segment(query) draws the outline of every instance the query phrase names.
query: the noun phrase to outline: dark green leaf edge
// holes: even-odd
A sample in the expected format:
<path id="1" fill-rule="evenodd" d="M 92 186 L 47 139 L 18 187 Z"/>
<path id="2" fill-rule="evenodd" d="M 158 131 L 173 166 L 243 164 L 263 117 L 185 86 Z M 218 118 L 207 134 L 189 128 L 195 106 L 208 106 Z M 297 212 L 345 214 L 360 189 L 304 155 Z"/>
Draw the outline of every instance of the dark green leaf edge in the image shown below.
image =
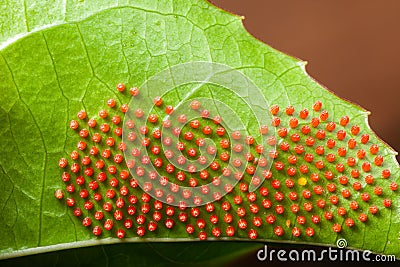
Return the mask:
<path id="1" fill-rule="evenodd" d="M 71 243 L 64 243 L 53 245 L 31 248 L 0 254 L 0 260 L 9 259 L 39 254 L 78 248 L 118 244 L 137 243 L 149 243 L 153 242 L 162 243 L 172 243 L 170 242 L 189 243 L 196 242 L 202 243 L 210 241 L 211 242 L 217 242 L 232 241 L 243 243 L 253 243 L 260 246 L 260 249 L 265 244 L 272 243 L 286 245 L 294 245 L 298 246 L 301 245 L 325 247 L 333 247 L 332 244 L 327 244 L 315 242 L 306 242 L 287 240 L 265 239 L 261 239 L 253 240 L 241 238 L 232 238 L 224 237 L 218 238 L 208 237 L 206 241 L 201 241 L 196 238 L 190 239 L 192 238 L 124 238 L 123 240 L 116 238 L 112 238 L 94 239 L 82 241 L 78 241 Z M 349 246 L 345 249 L 356 250 L 362 252 L 362 249 Z M 380 255 L 386 255 L 383 253 L 377 253 L 373 252 L 373 254 Z M 395 259 L 400 259 L 397 255 Z"/>
<path id="2" fill-rule="evenodd" d="M 121 241 L 114 238 L 102 240 L 95 240 L 81 241 L 73 243 L 62 244 L 51 246 L 42 247 L 27 249 L 0 255 L 0 259 L 11 257 L 15 257 L 24 255 L 46 252 L 54 250 L 60 250 L 68 248 L 86 246 L 91 246 L 105 244 L 117 243 L 121 243 Z M 364 111 L 364 115 L 366 124 L 369 130 L 373 132 L 368 123 L 368 118 L 369 112 L 365 112 L 365 110 L 353 103 L 346 101 L 358 109 Z M 16 38 L 9 42 L 3 43 L 0 48 L 1 49 L 23 37 L 28 36 L 25 34 L 21 34 Z M 28 34 L 58 26 L 61 25 L 49 25 L 46 27 L 38 28 Z M 305 67 L 307 62 L 302 61 L 297 63 L 303 70 L 307 75 L 311 79 L 313 78 L 307 74 Z M 152 240 L 147 238 L 146 241 L 159 241 L 166 242 L 171 241 L 171 239 L 165 238 L 160 239 L 159 238 Z M 398 163 L 395 159 L 396 152 L 388 146 L 392 154 L 394 160 L 397 164 L 397 167 L 399 167 Z M 138 242 L 144 241 L 137 238 L 132 238 L 125 241 L 132 242 Z M 291 244 L 299 244 L 302 242 L 284 241 L 278 241 L 279 242 Z M 268 242 L 278 242 L 275 240 L 265 239 L 267 240 L 256 240 L 255 242 L 265 241 Z M 244 241 L 243 239 L 235 238 L 225 238 L 227 240 L 231 240 Z M 186 242 L 189 240 L 183 237 L 182 240 L 174 239 L 172 241 L 181 241 Z M 95 14 L 79 21 L 83 21 L 98 14 Z M 317 245 L 330 246 L 326 244 L 314 243 Z M 130 6 L 122 6 L 117 8 L 123 8 L 125 7 L 134 8 Z M 105 9 L 100 12 L 105 12 L 110 9 Z M 256 40 L 252 35 L 248 34 L 251 37 Z M 69 22 L 65 24 L 74 23 L 75 22 Z M 225 240 L 225 239 L 221 238 L 217 240 Z M 308 243 L 308 242 L 304 244 L 315 244 L 313 243 Z M 243 18 L 237 17 L 242 21 Z M 207 240 L 213 240 L 211 237 Z M 397 176 L 397 172 L 393 174 Z M 384 142 L 381 140 L 382 144 Z M 327 88 L 324 89 L 328 90 Z M 376 134 L 374 133 L 377 138 Z"/>

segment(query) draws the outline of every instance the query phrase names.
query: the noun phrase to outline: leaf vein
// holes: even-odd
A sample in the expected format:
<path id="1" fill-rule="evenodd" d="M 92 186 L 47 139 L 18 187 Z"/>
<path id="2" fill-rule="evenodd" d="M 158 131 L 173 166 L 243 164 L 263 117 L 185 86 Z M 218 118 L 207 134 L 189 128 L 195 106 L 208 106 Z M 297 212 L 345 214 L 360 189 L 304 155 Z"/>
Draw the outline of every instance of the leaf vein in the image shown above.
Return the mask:
<path id="1" fill-rule="evenodd" d="M 30 30 L 29 22 L 28 21 L 27 6 L 26 0 L 23 0 L 23 8 L 25 23 L 26 31 L 29 32 Z"/>
<path id="2" fill-rule="evenodd" d="M 78 24 L 75 24 L 83 46 L 84 48 L 85 54 L 88 60 L 89 65 L 91 69 L 92 76 L 96 78 L 99 81 L 109 90 L 121 101 L 120 97 L 117 95 L 116 95 L 115 91 L 110 88 L 100 77 L 98 77 L 96 73 L 92 62 L 90 58 L 86 43 L 85 42 L 83 36 L 83 35 Z M 87 90 L 86 89 L 84 95 L 82 99 L 83 100 L 86 94 Z M 84 105 L 84 102 L 82 101 L 82 105 Z"/>

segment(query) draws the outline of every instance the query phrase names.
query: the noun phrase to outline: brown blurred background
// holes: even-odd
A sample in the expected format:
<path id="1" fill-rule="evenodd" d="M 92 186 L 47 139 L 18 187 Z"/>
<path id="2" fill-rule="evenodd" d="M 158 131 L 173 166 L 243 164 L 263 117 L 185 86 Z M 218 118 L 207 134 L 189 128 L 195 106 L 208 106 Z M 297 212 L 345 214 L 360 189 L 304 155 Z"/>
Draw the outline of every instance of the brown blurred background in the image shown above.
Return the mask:
<path id="1" fill-rule="evenodd" d="M 250 33 L 260 40 L 279 50 L 308 62 L 307 71 L 311 76 L 341 97 L 356 103 L 373 113 L 369 117 L 370 126 L 381 138 L 392 146 L 396 151 L 400 151 L 400 57 L 400 0 L 330 0 L 326 1 L 308 0 L 209 0 L 215 5 L 232 13 L 245 16 L 244 25 Z"/>

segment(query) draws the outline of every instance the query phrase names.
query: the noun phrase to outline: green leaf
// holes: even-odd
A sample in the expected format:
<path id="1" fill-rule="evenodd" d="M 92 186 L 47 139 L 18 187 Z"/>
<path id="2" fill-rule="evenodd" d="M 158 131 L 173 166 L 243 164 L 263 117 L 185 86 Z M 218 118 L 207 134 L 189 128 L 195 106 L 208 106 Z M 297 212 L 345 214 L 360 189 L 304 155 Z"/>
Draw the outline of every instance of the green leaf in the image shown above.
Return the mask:
<path id="1" fill-rule="evenodd" d="M 180 242 L 158 243 L 154 242 L 124 243 L 109 245 L 102 245 L 91 247 L 82 247 L 74 249 L 69 249 L 8 259 L 2 261 L 2 266 L 24 266 L 28 265 L 39 266 L 61 266 L 80 265 L 91 266 L 95 265 L 100 267 L 105 266 L 187 266 L 204 266 L 205 263 L 209 266 L 227 266 L 247 253 L 256 251 L 262 247 L 259 243 L 251 242 L 206 242 Z"/>
<path id="2" fill-rule="evenodd" d="M 273 179 L 263 181 L 270 192 L 268 198 L 276 205 L 273 193 L 280 191 L 286 196 L 282 203 L 286 210 L 271 227 L 264 218 L 275 211 L 262 208 L 262 198 L 257 190 L 257 202 L 263 223 L 258 230 L 258 240 L 335 246 L 337 239 L 345 238 L 351 247 L 400 257 L 399 191 L 390 191 L 389 184 L 393 182 L 399 183 L 399 166 L 394 157 L 395 152 L 377 138 L 367 124 L 368 111 L 339 98 L 323 88 L 305 73 L 305 63 L 281 53 L 256 40 L 245 31 L 240 18 L 226 13 L 203 1 L 106 1 L 99 5 L 97 1 L 13 1 L 4 1 L 2 8 L 0 42 L 0 95 L 0 133 L 2 144 L 0 151 L 1 215 L 0 250 L 2 259 L 47 251 L 120 242 L 115 236 L 114 230 L 97 238 L 82 225 L 82 218 L 76 218 L 69 207 L 54 198 L 54 190 L 65 187 L 60 179 L 61 172 L 57 164 L 60 158 L 69 156 L 80 138 L 69 126 L 69 121 L 76 118 L 76 113 L 82 108 L 102 122 L 97 113 L 109 98 L 116 98 L 119 105 L 130 102 L 129 92 L 118 94 L 115 84 L 124 83 L 130 86 L 138 86 L 165 69 L 185 62 L 206 61 L 224 64 L 243 73 L 259 88 L 269 103 L 279 105 L 281 125 L 287 127 L 291 117 L 284 114 L 285 107 L 293 105 L 296 117 L 303 108 L 309 108 L 310 114 L 306 121 L 299 118 L 300 126 L 290 131 L 287 137 L 278 138 L 278 146 L 285 139 L 292 148 L 287 152 L 280 151 L 277 160 L 285 164 L 283 172 L 272 168 Z M 293 190 L 283 185 L 287 179 L 288 155 L 295 154 L 293 147 L 297 144 L 288 137 L 313 118 L 321 114 L 311 109 L 317 100 L 323 101 L 323 109 L 329 111 L 329 119 L 338 123 L 333 133 L 326 130 L 326 138 L 309 147 L 305 145 L 306 136 L 301 137 L 307 153 L 314 153 L 316 145 L 324 145 L 328 138 L 336 139 L 336 146 L 319 158 L 329 167 L 319 171 L 312 163 L 308 174 L 300 175 L 298 170 L 293 178 L 295 186 Z M 199 90 L 189 95 L 188 99 L 207 98 L 227 103 L 245 123 L 247 130 L 259 140 L 257 122 L 242 99 L 216 85 L 203 85 Z M 127 233 L 127 241 L 135 242 L 139 252 L 160 244 L 155 243 L 141 244 L 140 241 L 197 241 L 198 228 L 192 237 L 186 233 L 184 224 L 180 224 L 175 213 L 175 226 L 171 231 L 159 224 L 159 231 L 138 238 L 133 230 Z M 314 205 L 312 214 L 301 210 L 301 214 L 308 218 L 304 227 L 296 222 L 296 215 L 290 212 L 291 200 L 287 197 L 290 191 L 296 191 L 299 195 L 297 202 L 301 207 L 307 200 L 300 196 L 304 188 L 313 192 L 314 184 L 309 178 L 311 173 L 320 173 L 320 184 L 326 191 L 321 197 L 315 194 L 309 199 Z M 351 177 L 351 168 L 346 165 L 344 174 L 350 178 L 348 186 L 343 186 L 337 181 L 340 174 L 335 168 L 336 163 L 346 164 L 347 156 L 357 158 L 358 148 L 367 152 L 364 159 L 357 160 L 356 168 L 360 170 L 361 191 L 353 190 L 350 185 L 357 179 Z M 203 260 L 220 256 L 207 253 L 208 246 L 226 255 L 238 255 L 243 251 L 258 249 L 261 244 L 240 245 L 232 241 L 226 244 L 218 242 L 204 245 L 192 245 L 196 250 L 204 250 L 205 256 L 198 256 Z M 234 194 L 243 196 L 243 205 L 248 209 L 249 203 L 245 194 L 235 187 L 233 192 L 222 199 L 232 202 L 236 238 L 247 240 L 247 231 L 237 229 L 238 219 L 233 201 Z M 183 85 L 163 96 L 164 104 L 177 106 L 194 87 Z M 356 149 L 348 149 L 346 157 L 337 156 L 337 147 L 346 147 L 349 138 L 355 138 L 358 144 Z M 339 206 L 328 203 L 331 195 L 325 188 L 329 182 L 336 184 Z M 374 166 L 375 155 L 369 152 L 370 144 L 379 144 L 379 154 L 385 158 L 382 166 Z M 220 218 L 223 240 L 229 240 L 224 233 L 227 225 L 223 223 L 223 212 L 219 204 L 216 212 Z M 277 225 L 284 227 L 286 233 L 281 237 L 274 235 L 273 227 Z M 352 229 L 343 225 L 345 217 L 355 218 L 356 224 Z M 321 223 L 315 226 L 309 221 L 313 212 L 321 217 Z M 337 140 L 336 133 L 338 129 L 346 129 L 347 135 L 343 141 Z M 345 127 L 339 125 L 340 118 L 346 115 L 350 116 L 350 124 Z M 315 204 L 320 197 L 327 201 L 326 209 L 318 209 Z M 335 213 L 333 221 L 323 220 L 324 212 L 330 210 Z M 313 226 L 316 234 L 312 238 L 305 235 L 306 226 Z M 339 193 L 345 187 L 351 190 L 352 196 L 348 200 Z M 357 211 L 349 210 L 350 200 L 357 200 L 360 206 Z M 347 215 L 341 218 L 336 212 L 341 204 L 347 209 Z M 105 254 L 110 260 L 115 247 L 105 245 Z M 371 162 L 371 172 L 362 171 L 361 164 L 365 161 Z M 329 153 L 336 154 L 336 161 L 331 165 L 324 156 Z M 367 223 L 360 223 L 357 218 L 361 212 L 368 214 Z M 323 177 L 326 170 L 331 170 L 335 177 L 331 182 Z M 292 236 L 292 226 L 300 227 L 302 234 L 298 237 Z M 342 224 L 342 231 L 337 234 L 331 230 L 334 223 Z M 350 125 L 360 125 L 360 134 L 351 134 Z M 376 178 L 370 186 L 363 180 L 369 173 Z M 283 184 L 279 190 L 272 187 L 271 182 L 275 178 Z M 368 202 L 361 201 L 360 196 L 365 191 L 372 197 Z M 382 178 L 382 169 L 391 169 L 389 180 Z M 370 214 L 369 208 L 372 204 L 378 206 L 379 212 L 375 215 Z M 361 134 L 370 134 L 367 144 L 360 143 Z M 310 132 L 314 137 L 317 130 L 326 128 L 326 121 Z M 374 194 L 375 185 L 383 187 L 383 195 Z M 383 199 L 392 199 L 391 208 L 383 207 Z M 134 245 L 125 243 L 118 246 L 125 252 Z M 306 175 L 308 182 L 302 187 L 297 180 Z M 247 210 L 246 219 L 250 225 L 254 216 Z M 143 192 L 137 187 L 131 191 L 140 197 Z M 202 206 L 201 217 L 208 220 L 208 215 Z M 197 258 L 178 256 L 181 262 Z M 151 253 L 144 252 L 136 255 L 146 255 L 152 264 Z M 209 237 L 212 226 L 208 223 L 206 230 Z M 161 245 L 168 252 L 173 245 Z M 305 163 L 302 156 L 298 156 L 299 163 Z M 196 218 L 190 218 L 190 222 L 196 224 Z M 117 109 L 111 110 L 115 114 L 120 114 Z M 252 177 L 245 176 L 248 184 Z M 159 115 L 164 111 L 154 109 Z M 86 210 L 83 216 L 91 216 Z"/>

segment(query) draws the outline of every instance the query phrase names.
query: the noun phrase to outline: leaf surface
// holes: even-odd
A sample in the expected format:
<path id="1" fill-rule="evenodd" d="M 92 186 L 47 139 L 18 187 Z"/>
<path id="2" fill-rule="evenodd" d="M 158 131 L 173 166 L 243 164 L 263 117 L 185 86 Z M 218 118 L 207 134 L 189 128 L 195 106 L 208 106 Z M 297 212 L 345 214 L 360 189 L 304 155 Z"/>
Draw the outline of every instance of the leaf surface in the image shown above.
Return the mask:
<path id="1" fill-rule="evenodd" d="M 283 237 L 274 236 L 273 227 L 265 222 L 265 218 L 271 211 L 265 210 L 259 211 L 263 222 L 258 239 L 334 246 L 338 239 L 345 238 L 350 247 L 371 250 L 376 253 L 393 254 L 399 257 L 400 216 L 398 191 L 390 191 L 390 182 L 399 182 L 399 167 L 392 150 L 375 136 L 367 124 L 368 112 L 357 106 L 338 98 L 311 79 L 305 72 L 305 63 L 281 53 L 256 40 L 245 31 L 240 19 L 215 8 L 204 1 L 187 1 L 104 1 L 101 5 L 94 1 L 54 1 L 50 4 L 46 1 L 4 1 L 1 15 L 0 86 L 1 95 L 0 122 L 0 135 L 3 143 L 0 149 L 0 183 L 3 191 L 0 196 L 1 216 L 0 249 L 2 258 L 14 257 L 46 250 L 120 242 L 106 233 L 102 238 L 95 238 L 91 231 L 82 226 L 82 221 L 74 216 L 68 207 L 54 198 L 54 191 L 62 186 L 60 169 L 57 165 L 58 160 L 69 155 L 80 138 L 68 127 L 70 119 L 76 119 L 76 113 L 83 108 L 93 117 L 109 98 L 117 99 L 119 105 L 130 101 L 129 93 L 119 94 L 114 86 L 119 83 L 138 87 L 152 76 L 169 67 L 182 63 L 196 61 L 208 61 L 225 64 L 243 73 L 254 82 L 271 104 L 280 105 L 281 125 L 287 125 L 290 117 L 284 114 L 285 107 L 292 105 L 297 113 L 304 108 L 310 109 L 310 118 L 320 114 L 311 110 L 317 100 L 323 101 L 323 108 L 329 112 L 329 119 L 339 124 L 340 118 L 346 115 L 352 119 L 349 125 L 360 125 L 360 134 L 356 136 L 358 143 L 362 133 L 369 134 L 370 138 L 367 144 L 360 147 L 367 152 L 364 161 L 359 160 L 358 169 L 365 160 L 373 163 L 371 173 L 376 179 L 369 187 L 364 180 L 367 173 L 362 171 L 359 179 L 365 190 L 360 192 L 352 190 L 352 197 L 349 201 L 340 196 L 339 173 L 333 169 L 339 200 L 348 211 L 347 217 L 352 217 L 357 222 L 354 228 L 345 228 L 344 218 L 336 215 L 337 206 L 329 204 L 325 210 L 314 207 L 315 214 L 322 218 L 328 209 L 336 213 L 333 222 L 323 221 L 315 227 L 315 236 L 309 237 L 303 233 L 300 237 L 293 236 L 291 230 L 296 223 L 296 215 L 289 212 L 292 202 L 286 197 L 282 204 L 287 210 L 282 216 L 277 216 L 276 224 L 282 225 L 286 231 Z M 228 103 L 246 124 L 249 132 L 254 133 L 258 130 L 246 107 L 228 93 L 212 86 L 206 86 L 189 97 L 206 97 Z M 198 236 L 188 236 L 183 225 L 177 224 L 173 231 L 163 228 L 147 237 L 162 241 L 193 240 Z M 166 98 L 169 105 L 178 105 L 190 88 L 181 87 L 170 93 Z M 368 152 L 371 144 L 379 144 L 379 154 L 384 156 L 383 166 L 374 168 L 374 156 Z M 359 200 L 362 192 L 370 193 L 371 199 L 367 203 L 360 201 L 360 208 L 357 212 L 349 209 L 350 200 Z M 235 254 L 235 247 L 247 248 L 233 243 L 211 244 L 214 249 L 227 248 L 226 255 Z M 281 181 L 283 194 L 287 196 L 291 190 L 283 186 L 288 177 L 286 173 L 273 170 L 273 177 Z M 347 137 L 331 151 L 336 153 L 338 147 L 347 145 L 347 140 L 353 137 L 347 127 Z M 270 180 L 265 180 L 272 202 L 275 191 Z M 342 225 L 342 233 L 336 234 L 331 229 L 334 222 Z M 363 212 L 368 214 L 368 222 L 360 223 L 356 217 Z M 281 153 L 277 160 L 288 166 L 287 154 Z M 391 169 L 390 179 L 384 179 L 381 175 L 382 169 Z M 373 204 L 379 207 L 377 215 L 370 215 L 368 209 Z M 374 195 L 374 188 L 377 184 L 383 188 L 383 195 Z M 383 208 L 382 201 L 387 198 L 392 200 L 391 208 Z M 238 230 L 236 238 L 248 239 L 247 232 Z M 224 211 L 219 210 L 221 230 L 226 228 L 222 221 Z M 349 150 L 347 156 L 357 157 L 357 149 Z M 339 127 L 332 133 L 327 133 L 327 138 L 334 138 Z M 309 181 L 305 188 L 312 191 L 314 185 Z M 142 241 L 132 234 L 128 241 Z M 306 152 L 313 153 L 315 147 L 306 147 Z M 301 194 L 303 187 L 296 184 L 296 190 Z M 247 213 L 248 224 L 255 217 Z M 330 194 L 324 194 L 323 198 L 329 203 Z M 320 184 L 325 188 L 329 182 L 325 180 Z M 248 248 L 258 248 L 260 244 L 255 243 Z M 320 172 L 312 165 L 310 172 Z M 299 196 L 299 206 L 306 201 Z M 310 213 L 305 213 L 309 224 Z M 313 204 L 319 197 L 313 195 Z M 232 202 L 232 195 L 225 198 Z M 296 142 L 289 141 L 292 148 Z M 235 188 L 237 194 L 245 195 Z M 296 173 L 295 181 L 301 177 Z M 339 162 L 346 162 L 337 156 Z M 260 197 L 257 203 L 262 207 Z M 350 177 L 350 169 L 346 175 Z"/>

